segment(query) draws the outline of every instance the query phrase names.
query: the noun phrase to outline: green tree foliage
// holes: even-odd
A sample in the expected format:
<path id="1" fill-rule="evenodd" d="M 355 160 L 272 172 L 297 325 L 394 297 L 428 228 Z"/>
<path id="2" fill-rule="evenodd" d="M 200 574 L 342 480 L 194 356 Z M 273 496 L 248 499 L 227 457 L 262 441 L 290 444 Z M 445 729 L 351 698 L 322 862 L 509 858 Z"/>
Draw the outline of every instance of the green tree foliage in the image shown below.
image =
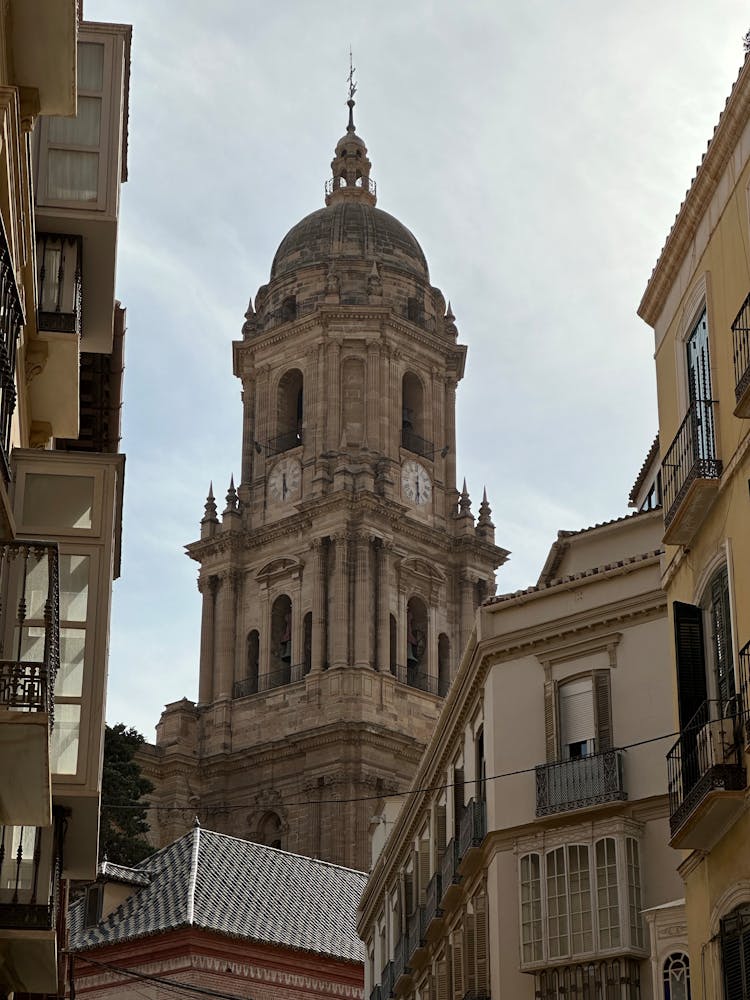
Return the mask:
<path id="1" fill-rule="evenodd" d="M 144 737 L 133 728 L 126 729 L 125 724 L 118 724 L 112 727 L 107 726 L 105 732 L 99 853 L 102 860 L 105 856 L 111 862 L 132 867 L 154 851 L 145 836 L 149 829 L 146 806 L 136 807 L 142 798 L 153 791 L 153 784 L 141 774 L 140 766 L 134 758 L 138 749 L 145 741 Z"/>

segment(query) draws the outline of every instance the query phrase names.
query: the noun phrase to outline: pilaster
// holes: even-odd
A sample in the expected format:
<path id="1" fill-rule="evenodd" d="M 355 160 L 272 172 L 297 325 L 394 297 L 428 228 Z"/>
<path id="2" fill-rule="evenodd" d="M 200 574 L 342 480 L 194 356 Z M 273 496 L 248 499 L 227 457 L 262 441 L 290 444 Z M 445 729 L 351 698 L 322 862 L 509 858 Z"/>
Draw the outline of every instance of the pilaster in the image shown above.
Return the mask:
<path id="1" fill-rule="evenodd" d="M 312 602 L 311 671 L 318 674 L 321 670 L 325 659 L 325 649 L 326 631 L 325 627 L 326 605 L 326 595 L 327 589 L 324 540 L 320 538 L 314 538 L 310 545 L 312 556 Z"/>
<path id="2" fill-rule="evenodd" d="M 331 640 L 331 666 L 336 667 L 346 666 L 348 659 L 349 605 L 349 535 L 342 531 L 333 536 L 332 540 L 335 552 L 332 581 L 333 585 L 333 616 Z"/>
<path id="3" fill-rule="evenodd" d="M 216 595 L 219 581 L 216 576 L 198 578 L 198 589 L 202 596 L 202 607 L 200 653 L 199 684 L 199 704 L 204 705 L 210 704 L 213 699 L 214 687 L 214 649 L 215 641 L 214 632 Z"/>
<path id="4" fill-rule="evenodd" d="M 360 533 L 354 538 L 355 554 L 354 609 L 355 641 L 354 662 L 357 667 L 368 667 L 372 665 L 372 636 L 370 556 L 370 538 L 366 533 Z"/>

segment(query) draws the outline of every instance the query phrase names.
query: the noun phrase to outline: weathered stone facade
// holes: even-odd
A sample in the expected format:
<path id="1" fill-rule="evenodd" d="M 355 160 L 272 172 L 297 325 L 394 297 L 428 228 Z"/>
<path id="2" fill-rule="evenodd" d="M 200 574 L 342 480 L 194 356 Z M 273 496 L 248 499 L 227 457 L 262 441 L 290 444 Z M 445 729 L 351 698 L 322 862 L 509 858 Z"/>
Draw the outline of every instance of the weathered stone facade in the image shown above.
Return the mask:
<path id="1" fill-rule="evenodd" d="M 508 554 L 495 544 L 489 506 L 484 498 L 476 523 L 467 494 L 456 490 L 455 394 L 467 354 L 441 291 L 431 285 L 426 260 L 414 236 L 394 218 L 376 208 L 366 147 L 350 124 L 337 146 L 324 207 L 294 226 L 276 252 L 269 280 L 248 307 L 242 339 L 233 344 L 234 372 L 243 384 L 242 477 L 237 491 L 231 484 L 221 521 L 210 494 L 198 541 L 188 546 L 188 554 L 200 564 L 199 585 L 203 598 L 199 701 L 168 705 L 157 729 L 157 745 L 144 753 L 145 770 L 157 786 L 154 828 L 162 845 L 185 832 L 196 813 L 213 828 L 363 869 L 368 863 L 368 828 L 382 794 L 407 788 L 432 730 L 481 601 L 494 592 L 494 571 Z"/>

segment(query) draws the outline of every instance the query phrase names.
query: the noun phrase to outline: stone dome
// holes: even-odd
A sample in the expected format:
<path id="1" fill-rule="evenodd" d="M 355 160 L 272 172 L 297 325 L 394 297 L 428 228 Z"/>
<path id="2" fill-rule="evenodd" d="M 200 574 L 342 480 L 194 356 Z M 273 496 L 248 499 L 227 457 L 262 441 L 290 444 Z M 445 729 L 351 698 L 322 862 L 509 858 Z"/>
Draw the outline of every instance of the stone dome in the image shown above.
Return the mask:
<path id="1" fill-rule="evenodd" d="M 271 269 L 271 280 L 288 276 L 298 268 L 318 264 L 376 264 L 403 272 L 429 283 L 428 267 L 424 253 L 414 235 L 394 217 L 363 200 L 353 198 L 340 200 L 310 214 L 294 226 L 283 239 L 275 255 Z"/>

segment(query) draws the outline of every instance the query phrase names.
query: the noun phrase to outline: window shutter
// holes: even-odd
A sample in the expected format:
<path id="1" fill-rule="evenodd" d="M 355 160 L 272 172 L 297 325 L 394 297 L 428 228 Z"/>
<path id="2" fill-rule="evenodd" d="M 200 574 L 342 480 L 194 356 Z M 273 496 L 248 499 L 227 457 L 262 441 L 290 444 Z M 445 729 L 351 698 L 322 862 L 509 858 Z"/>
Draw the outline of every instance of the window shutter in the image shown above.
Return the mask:
<path id="1" fill-rule="evenodd" d="M 448 963 L 446 959 L 439 959 L 436 964 L 436 1000 L 451 1000 L 449 990 L 449 984 Z"/>
<path id="2" fill-rule="evenodd" d="M 593 676 L 594 694 L 593 698 L 596 721 L 596 752 L 601 752 L 611 749 L 613 745 L 611 710 L 610 679 L 609 670 L 595 671 Z"/>
<path id="3" fill-rule="evenodd" d="M 474 902 L 475 924 L 476 972 L 476 991 L 479 996 L 489 996 L 488 959 L 488 948 L 487 903 L 486 896 L 480 895 L 475 898 Z"/>
<path id="4" fill-rule="evenodd" d="M 744 903 L 721 921 L 721 946 L 722 968 L 725 990 L 724 994 L 727 1000 L 748 1000 L 750 996 L 750 905 Z"/>
<path id="5" fill-rule="evenodd" d="M 454 931 L 452 943 L 452 976 L 453 980 L 452 987 L 452 994 L 453 1000 L 463 1000 L 466 991 L 464 973 L 463 944 L 462 935 L 460 930 Z"/>
<path id="6" fill-rule="evenodd" d="M 552 681 L 546 681 L 544 687 L 545 742 L 546 744 L 546 758 L 548 763 L 557 762 L 559 754 L 556 727 L 555 694 L 555 683 Z"/>
<path id="7" fill-rule="evenodd" d="M 558 691 L 560 710 L 560 741 L 563 748 L 574 743 L 594 741 L 595 735 L 595 720 L 592 690 L 592 679 L 590 676 L 570 681 L 559 685 Z"/>
<path id="8" fill-rule="evenodd" d="M 436 826 L 437 834 L 436 851 L 438 859 L 441 861 L 447 844 L 446 837 L 446 809 L 445 805 L 438 805 L 436 816 Z"/>
<path id="9" fill-rule="evenodd" d="M 420 905 L 424 905 L 426 901 L 426 892 L 430 877 L 429 844 L 429 840 L 420 840 L 419 845 L 419 901 Z"/>
<path id="10" fill-rule="evenodd" d="M 454 772 L 454 836 L 458 836 L 460 828 L 461 817 L 464 809 L 464 773 L 463 768 L 456 768 Z"/>
<path id="11" fill-rule="evenodd" d="M 466 969 L 466 987 L 469 993 L 476 994 L 476 951 L 475 912 L 470 913 L 465 913 Z"/>
<path id="12" fill-rule="evenodd" d="M 696 606 L 674 601 L 673 605 L 678 692 L 678 702 L 680 729 L 684 730 L 689 722 L 707 698 L 707 694 L 702 609 Z"/>
<path id="13" fill-rule="evenodd" d="M 432 988 L 432 982 L 429 976 L 426 977 L 419 988 L 419 1000 L 434 1000 L 434 992 Z"/>

